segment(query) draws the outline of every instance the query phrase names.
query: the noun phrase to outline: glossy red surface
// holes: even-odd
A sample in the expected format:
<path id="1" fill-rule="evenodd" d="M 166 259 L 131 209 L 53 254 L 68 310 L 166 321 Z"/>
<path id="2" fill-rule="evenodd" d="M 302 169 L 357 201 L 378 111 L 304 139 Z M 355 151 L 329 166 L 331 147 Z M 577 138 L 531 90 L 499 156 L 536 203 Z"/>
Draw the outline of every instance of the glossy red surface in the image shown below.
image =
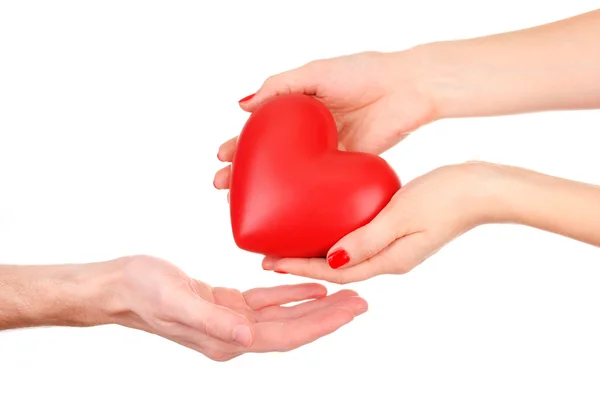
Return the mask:
<path id="1" fill-rule="evenodd" d="M 338 151 L 336 124 L 329 110 L 318 100 L 303 94 L 280 95 L 263 104 L 251 114 L 240 135 L 232 165 L 230 188 L 230 207 L 233 236 L 237 246 L 247 251 L 275 257 L 324 257 L 331 246 L 342 237 L 373 219 L 401 186 L 399 178 L 386 161 L 373 154 Z"/>

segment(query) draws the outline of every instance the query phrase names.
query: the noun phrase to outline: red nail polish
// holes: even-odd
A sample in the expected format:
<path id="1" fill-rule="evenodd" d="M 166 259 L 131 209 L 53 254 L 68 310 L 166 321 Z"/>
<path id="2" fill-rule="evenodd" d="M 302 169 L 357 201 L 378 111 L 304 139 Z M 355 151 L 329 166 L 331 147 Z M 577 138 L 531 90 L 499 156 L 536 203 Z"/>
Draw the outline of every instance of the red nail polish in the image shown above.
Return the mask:
<path id="1" fill-rule="evenodd" d="M 239 103 L 241 103 L 247 101 L 251 99 L 256 95 L 254 94 L 250 94 L 252 95 L 247 96 L 240 100 L 239 99 Z"/>
<path id="2" fill-rule="evenodd" d="M 274 270 L 274 272 L 281 274 L 287 274 L 289 273 L 279 270 Z"/>
<path id="3" fill-rule="evenodd" d="M 344 250 L 340 249 L 330 254 L 327 258 L 328 263 L 331 268 L 335 269 L 339 268 L 345 264 L 349 261 L 349 257 L 348 253 Z"/>

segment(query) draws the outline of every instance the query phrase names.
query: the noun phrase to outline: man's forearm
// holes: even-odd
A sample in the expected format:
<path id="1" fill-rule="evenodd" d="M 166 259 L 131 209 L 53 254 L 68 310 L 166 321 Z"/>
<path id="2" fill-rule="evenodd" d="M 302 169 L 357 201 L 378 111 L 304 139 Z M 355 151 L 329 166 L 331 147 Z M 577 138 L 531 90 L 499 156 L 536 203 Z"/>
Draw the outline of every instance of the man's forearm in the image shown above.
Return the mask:
<path id="1" fill-rule="evenodd" d="M 106 263 L 97 263 L 82 265 L 22 266 L 0 266 L 0 330 L 39 326 L 91 326 L 111 323 L 110 308 L 112 283 L 116 278 L 117 269 Z"/>
<path id="2" fill-rule="evenodd" d="M 556 110 L 589 109 L 600 108 L 600 10 L 584 14 L 533 28 L 465 40 L 431 43 L 421 47 L 424 83 L 434 95 L 439 118 L 490 116 Z"/>

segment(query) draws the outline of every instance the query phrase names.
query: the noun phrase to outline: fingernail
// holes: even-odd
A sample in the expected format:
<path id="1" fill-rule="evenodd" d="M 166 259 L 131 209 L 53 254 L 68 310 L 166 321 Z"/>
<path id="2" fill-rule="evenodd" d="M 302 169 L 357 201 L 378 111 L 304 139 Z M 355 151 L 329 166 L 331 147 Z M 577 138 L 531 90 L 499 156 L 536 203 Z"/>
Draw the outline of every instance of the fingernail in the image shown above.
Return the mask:
<path id="1" fill-rule="evenodd" d="M 341 249 L 330 254 L 327 258 L 328 263 L 331 268 L 335 269 L 339 268 L 344 265 L 349 261 L 349 256 L 348 254 L 345 250 Z"/>
<path id="2" fill-rule="evenodd" d="M 245 102 L 250 100 L 251 99 L 255 96 L 255 94 L 251 94 L 251 95 L 245 97 L 240 100 L 239 99 L 239 103 Z"/>
<path id="3" fill-rule="evenodd" d="M 279 270 L 274 270 L 274 272 L 281 274 L 288 274 L 287 272 Z"/>
<path id="4" fill-rule="evenodd" d="M 233 340 L 239 344 L 245 347 L 247 347 L 251 345 L 252 340 L 252 336 L 250 331 L 248 327 L 244 325 L 240 325 L 235 328 L 233 332 Z"/>

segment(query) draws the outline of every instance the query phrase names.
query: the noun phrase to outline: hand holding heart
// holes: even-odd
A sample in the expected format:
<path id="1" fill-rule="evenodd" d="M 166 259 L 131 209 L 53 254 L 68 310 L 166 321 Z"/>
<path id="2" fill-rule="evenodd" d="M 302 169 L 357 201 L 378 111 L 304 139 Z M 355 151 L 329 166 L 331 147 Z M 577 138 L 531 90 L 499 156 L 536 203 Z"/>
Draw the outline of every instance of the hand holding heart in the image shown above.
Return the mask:
<path id="1" fill-rule="evenodd" d="M 236 159 L 237 172 L 232 214 L 234 235 L 240 247 L 266 255 L 268 261 L 285 253 L 284 257 L 319 257 L 328 254 L 333 267 L 344 261 L 347 251 L 330 251 L 332 245 L 347 233 L 372 220 L 401 186 L 397 179 L 382 160 L 367 154 L 345 153 L 343 158 L 333 154 L 336 147 L 346 151 L 378 154 L 393 146 L 413 130 L 433 120 L 435 108 L 433 98 L 418 85 L 417 55 L 413 52 L 386 54 L 372 52 L 312 62 L 302 67 L 268 78 L 253 97 L 240 102 L 242 108 L 253 113 L 244 129 L 245 151 Z M 323 104 L 324 112 L 295 98 L 294 108 L 314 108 L 308 111 L 290 112 L 290 107 L 273 105 L 272 98 L 294 93 L 309 95 Z M 223 144 L 217 154 L 221 161 L 230 162 L 234 160 L 239 143 L 238 136 Z M 281 178 L 273 185 L 273 176 L 278 174 L 288 180 L 309 183 L 308 197 L 301 191 L 280 190 L 285 184 Z M 227 166 L 215 174 L 214 185 L 219 189 L 230 189 L 232 174 L 231 166 Z M 312 153 L 323 147 L 331 147 L 328 154 L 336 156 L 335 165 L 317 159 Z M 322 135 L 312 139 L 305 152 L 296 148 L 307 144 L 293 137 L 321 131 Z M 329 199 L 315 200 L 323 186 L 337 184 L 334 189 L 326 188 Z M 293 245 L 293 240 L 314 244 L 299 250 Z M 300 159 L 293 154 L 311 152 L 311 158 Z M 307 214 L 321 223 L 316 225 L 305 222 Z M 357 195 L 355 186 L 373 187 Z M 310 168 L 316 171 L 298 174 L 298 170 Z M 278 119 L 301 122 L 286 125 Z M 251 150 L 249 140 L 257 143 Z M 267 215 L 282 208 L 271 218 Z M 277 160 L 270 163 L 256 160 Z M 363 200 L 370 190 L 369 200 Z M 329 121 L 324 113 L 334 118 Z M 296 166 L 304 162 L 302 169 Z M 264 149 L 270 146 L 276 150 Z"/>
<path id="2" fill-rule="evenodd" d="M 341 150 L 364 152 L 378 155 L 392 147 L 417 128 L 437 119 L 435 99 L 433 93 L 423 81 L 421 66 L 421 50 L 414 49 L 409 51 L 390 53 L 368 52 L 314 61 L 298 68 L 269 77 L 252 97 L 241 100 L 240 105 L 243 110 L 253 112 L 259 105 L 272 98 L 282 94 L 299 93 L 310 95 L 322 102 L 331 112 L 337 125 L 339 145 Z M 219 160 L 231 163 L 235 152 L 237 136 L 222 145 L 219 151 Z M 228 187 L 230 168 L 225 166 L 215 177 L 215 186 L 224 189 Z"/>
<path id="3" fill-rule="evenodd" d="M 337 149 L 337 132 L 335 122 L 329 110 L 318 100 L 303 94 L 280 95 L 259 106 L 246 122 L 238 141 L 236 154 L 233 160 L 230 183 L 230 213 L 233 236 L 238 248 L 272 257 L 324 257 L 332 245 L 343 236 L 372 220 L 401 186 L 398 176 L 383 159 L 373 154 L 341 151 Z"/>
<path id="4" fill-rule="evenodd" d="M 348 234 L 331 248 L 329 262 L 320 258 L 309 258 L 305 259 L 291 258 L 278 259 L 266 257 L 263 262 L 263 268 L 285 272 L 290 274 L 342 284 L 365 280 L 378 275 L 407 273 L 445 245 L 465 232 L 489 220 L 488 211 L 493 200 L 492 190 L 485 189 L 480 183 L 495 181 L 494 168 L 486 163 L 466 163 L 457 165 L 444 166 L 413 180 L 397 192 L 387 206 L 368 224 Z"/>

